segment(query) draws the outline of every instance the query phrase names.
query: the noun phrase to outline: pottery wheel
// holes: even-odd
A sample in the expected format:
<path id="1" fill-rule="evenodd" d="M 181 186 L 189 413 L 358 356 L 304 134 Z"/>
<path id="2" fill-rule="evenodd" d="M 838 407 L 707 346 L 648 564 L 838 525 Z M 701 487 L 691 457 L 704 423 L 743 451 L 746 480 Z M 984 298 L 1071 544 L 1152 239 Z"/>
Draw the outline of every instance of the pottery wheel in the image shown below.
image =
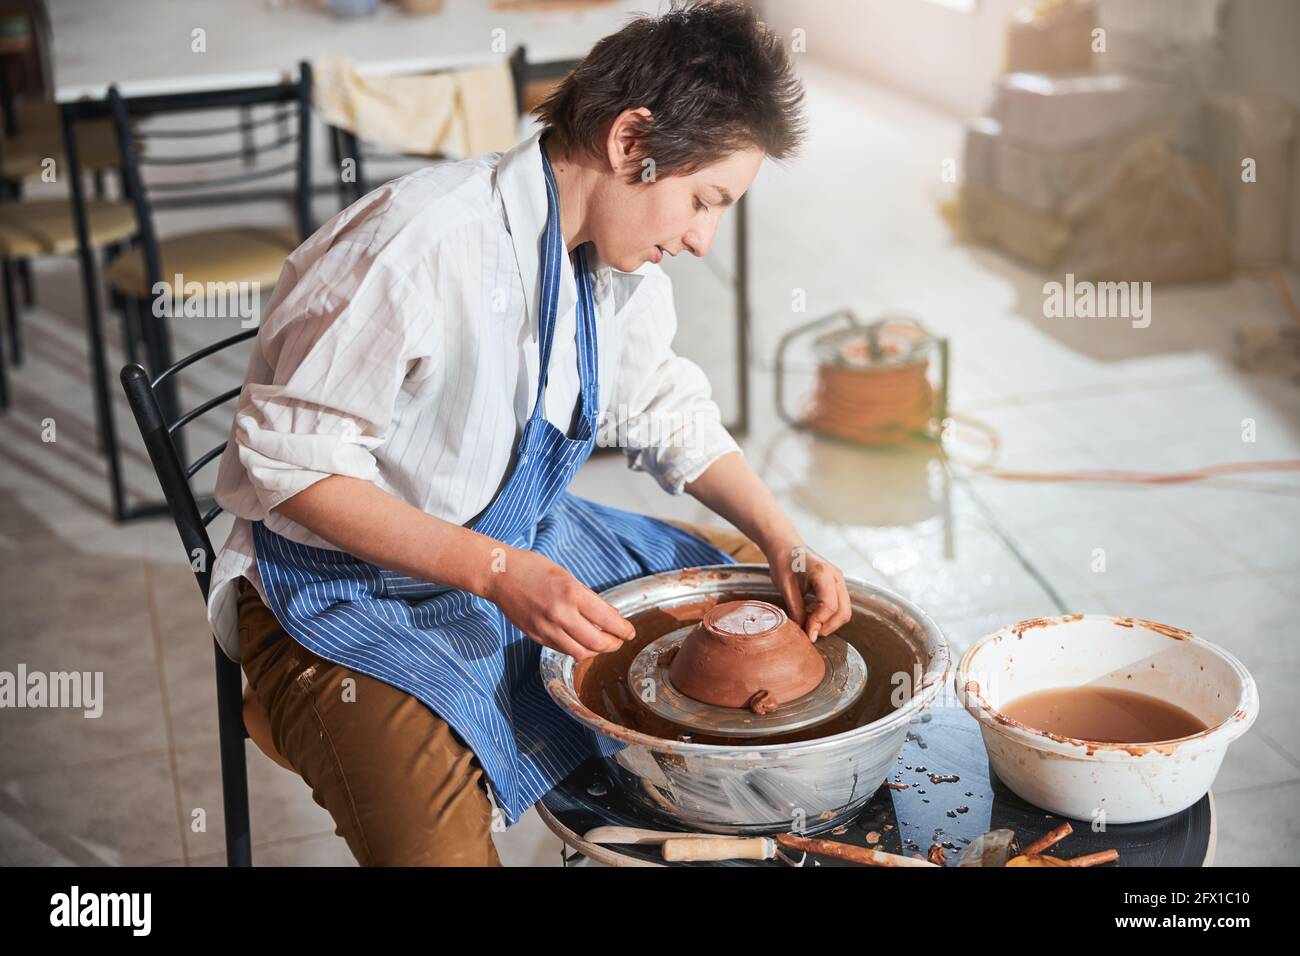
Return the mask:
<path id="1" fill-rule="evenodd" d="M 660 657 L 681 643 L 693 631 L 694 625 L 688 625 L 656 639 L 640 651 L 629 668 L 627 682 L 633 699 L 655 714 L 685 728 L 716 736 L 757 737 L 793 732 L 827 721 L 841 712 L 856 700 L 866 686 L 867 667 L 860 653 L 845 641 L 833 635 L 820 637 L 814 646 L 825 660 L 826 668 L 822 681 L 811 691 L 780 706 L 769 714 L 757 715 L 751 709 L 714 706 L 686 696 L 672 684 L 668 666 L 659 664 Z"/>

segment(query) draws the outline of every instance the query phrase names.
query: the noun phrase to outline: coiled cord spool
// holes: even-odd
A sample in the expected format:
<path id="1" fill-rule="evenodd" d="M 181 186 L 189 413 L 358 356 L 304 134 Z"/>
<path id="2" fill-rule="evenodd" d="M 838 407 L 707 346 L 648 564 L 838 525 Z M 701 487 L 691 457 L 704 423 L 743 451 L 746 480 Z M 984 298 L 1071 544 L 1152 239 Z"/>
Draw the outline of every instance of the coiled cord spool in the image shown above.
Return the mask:
<path id="1" fill-rule="evenodd" d="M 910 318 L 886 317 L 867 325 L 860 324 L 849 312 L 839 312 L 794 330 L 783 338 L 777 352 L 776 373 L 777 407 L 783 418 L 791 425 L 860 444 L 872 446 L 901 444 L 918 436 L 934 439 L 946 412 L 947 342 L 935 339 L 920 323 Z M 784 404 L 784 353 L 794 338 L 836 321 L 848 321 L 849 327 L 817 337 L 812 347 L 817 364 L 815 387 L 798 417 L 789 415 Z M 931 368 L 937 354 L 940 364 L 938 384 L 931 381 Z"/>
<path id="2" fill-rule="evenodd" d="M 1242 474 L 1300 471 L 1300 459 L 1220 463 L 1173 473 L 1109 469 L 1057 471 L 1008 470 L 995 466 L 1001 443 L 995 429 L 979 420 L 949 411 L 947 398 L 949 358 L 947 340 L 933 338 L 914 318 L 887 317 L 863 326 L 849 311 L 838 312 L 798 327 L 781 338 L 776 355 L 774 382 L 778 414 L 793 428 L 812 431 L 867 446 L 937 443 L 943 458 L 980 476 L 1020 482 L 1095 482 L 1159 485 L 1219 479 Z M 796 418 L 785 407 L 785 353 L 793 340 L 835 322 L 848 322 L 848 328 L 818 337 L 814 343 L 817 383 L 804 411 Z M 975 444 L 985 448 L 985 461 L 971 461 L 955 455 L 945 446 L 950 438 L 961 444 Z M 1300 322 L 1300 315 L 1280 274 L 1274 275 L 1287 310 Z M 937 355 L 938 365 L 937 384 L 932 383 L 929 372 Z M 1294 495 L 1291 485 L 1268 489 Z"/>

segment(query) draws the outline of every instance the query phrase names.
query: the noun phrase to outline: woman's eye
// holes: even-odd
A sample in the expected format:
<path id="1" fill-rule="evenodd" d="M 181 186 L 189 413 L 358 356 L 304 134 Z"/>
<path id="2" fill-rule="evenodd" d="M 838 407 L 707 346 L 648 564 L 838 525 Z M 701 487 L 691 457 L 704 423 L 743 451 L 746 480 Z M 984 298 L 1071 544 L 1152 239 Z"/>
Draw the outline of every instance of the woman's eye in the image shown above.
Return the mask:
<path id="1" fill-rule="evenodd" d="M 696 196 L 695 203 L 695 207 L 697 211 L 701 211 L 708 212 L 708 207 Z"/>

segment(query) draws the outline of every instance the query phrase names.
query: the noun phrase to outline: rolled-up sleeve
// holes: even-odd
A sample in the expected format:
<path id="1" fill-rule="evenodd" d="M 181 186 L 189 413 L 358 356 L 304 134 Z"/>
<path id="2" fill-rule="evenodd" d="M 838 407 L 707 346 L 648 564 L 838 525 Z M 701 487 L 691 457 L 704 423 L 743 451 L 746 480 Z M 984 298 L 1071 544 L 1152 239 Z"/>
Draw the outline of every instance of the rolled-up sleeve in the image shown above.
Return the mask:
<path id="1" fill-rule="evenodd" d="M 601 423 L 600 443 L 624 448 L 631 469 L 649 473 L 669 494 L 681 495 L 686 484 L 699 478 L 721 455 L 742 450 L 721 422 L 720 410 L 712 397 L 711 386 L 703 370 L 694 362 L 675 353 L 671 346 L 678 325 L 669 278 L 657 267 L 648 267 L 621 320 L 625 330 L 617 382 Z"/>
<path id="2" fill-rule="evenodd" d="M 415 310 L 420 297 L 408 279 L 396 273 L 362 246 L 340 242 L 307 264 L 286 266 L 302 273 L 282 276 L 256 343 L 271 374 L 244 387 L 231 434 L 239 461 L 264 513 L 323 478 L 334 474 L 374 481 L 378 470 L 372 450 L 384 441 L 393 418 L 396 399 L 411 365 L 420 359 L 414 330 L 419 317 Z"/>

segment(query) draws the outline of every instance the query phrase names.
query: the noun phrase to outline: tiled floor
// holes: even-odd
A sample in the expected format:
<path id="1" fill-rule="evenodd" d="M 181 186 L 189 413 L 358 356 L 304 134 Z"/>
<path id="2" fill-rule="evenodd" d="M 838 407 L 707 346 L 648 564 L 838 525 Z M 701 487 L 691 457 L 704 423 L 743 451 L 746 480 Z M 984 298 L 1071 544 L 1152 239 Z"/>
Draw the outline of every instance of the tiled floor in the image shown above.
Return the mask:
<path id="1" fill-rule="evenodd" d="M 1297 864 L 1300 840 L 1293 810 L 1300 795 L 1297 622 L 1300 617 L 1300 483 L 1293 472 L 1163 486 L 1004 482 L 958 467 L 948 489 L 927 452 L 858 451 L 786 429 L 773 412 L 773 354 L 779 336 L 807 319 L 846 306 L 867 317 L 886 309 L 910 311 L 953 343 L 953 409 L 997 429 L 1003 467 L 1043 470 L 1115 468 L 1167 471 L 1226 461 L 1300 458 L 1300 384 L 1294 368 L 1252 375 L 1237 366 L 1232 333 L 1243 322 L 1280 326 L 1289 321 L 1263 275 L 1155 291 L 1152 325 L 1142 330 L 1114 320 L 1044 320 L 1040 276 L 984 249 L 954 245 L 934 207 L 951 187 L 939 179 L 942 159 L 960 155 L 960 124 L 815 66 L 808 67 L 814 136 L 804 157 L 785 168 L 767 167 L 752 195 L 753 423 L 744 448 L 811 541 L 853 575 L 903 591 L 939 620 L 957 652 L 1004 623 L 1064 609 L 1143 616 L 1188 628 L 1229 648 L 1253 670 L 1263 709 L 1253 732 L 1232 746 L 1216 784 L 1220 863 Z M 95 450 L 76 272 L 68 260 L 39 264 L 39 306 L 26 314 L 29 361 L 12 375 L 15 405 L 0 421 L 0 608 L 0 668 L 104 670 L 109 704 L 98 721 L 70 711 L 5 710 L 0 716 L 0 863 L 220 865 L 223 845 L 211 649 L 196 588 L 172 528 L 163 520 L 116 527 L 107 520 L 103 465 Z M 351 864 L 351 856 L 301 781 L 249 750 L 255 860 L 274 864 Z M 679 348 L 706 366 L 729 416 L 733 411 L 727 296 L 705 265 L 678 261 Z M 693 499 L 669 497 L 615 456 L 601 454 L 578 475 L 573 492 L 664 517 L 709 520 Z M 533 813 L 497 841 L 506 863 L 556 865 L 560 845 Z M 117 425 L 128 440 L 127 481 L 136 498 L 152 495 L 154 479 L 119 400 Z M 191 390 L 194 397 L 240 376 L 242 359 L 230 359 Z M 178 351 L 234 329 L 192 324 L 177 328 Z M 957 445 L 959 461 L 983 460 L 980 447 Z M 726 271 L 730 243 L 722 239 L 713 268 Z M 1106 549 L 1106 572 L 1091 571 L 1095 548 Z M 1245 418 L 1255 420 L 1257 441 L 1241 441 Z M 807 313 L 792 312 L 795 290 L 804 290 Z M 56 441 L 41 440 L 45 419 L 55 420 Z M 195 449 L 225 437 L 214 425 Z"/>

